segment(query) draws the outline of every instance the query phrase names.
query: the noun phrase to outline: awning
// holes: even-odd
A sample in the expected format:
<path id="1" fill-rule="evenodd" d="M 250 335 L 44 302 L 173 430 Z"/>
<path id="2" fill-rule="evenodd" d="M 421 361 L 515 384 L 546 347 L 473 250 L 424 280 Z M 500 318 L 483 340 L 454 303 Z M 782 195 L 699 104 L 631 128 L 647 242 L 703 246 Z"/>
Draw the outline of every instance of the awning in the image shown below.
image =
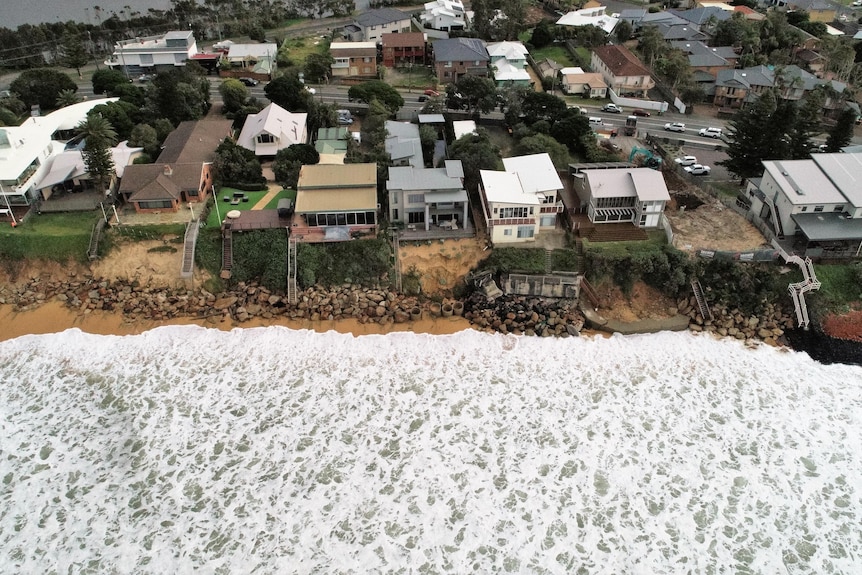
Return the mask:
<path id="1" fill-rule="evenodd" d="M 454 191 L 426 192 L 425 195 L 425 203 L 434 203 L 467 202 L 467 193 L 463 190 L 456 190 Z"/>
<path id="2" fill-rule="evenodd" d="M 332 240 L 345 241 L 350 240 L 349 229 L 348 227 L 325 227 L 325 240 Z"/>
<path id="3" fill-rule="evenodd" d="M 799 228 L 810 241 L 862 241 L 862 228 L 859 224 L 859 219 L 849 219 L 841 213 L 818 213 L 796 214 L 791 216 Z"/>
<path id="4" fill-rule="evenodd" d="M 48 188 L 60 183 L 64 182 L 69 179 L 77 167 L 75 166 L 64 165 L 52 170 L 35 186 L 38 189 Z"/>

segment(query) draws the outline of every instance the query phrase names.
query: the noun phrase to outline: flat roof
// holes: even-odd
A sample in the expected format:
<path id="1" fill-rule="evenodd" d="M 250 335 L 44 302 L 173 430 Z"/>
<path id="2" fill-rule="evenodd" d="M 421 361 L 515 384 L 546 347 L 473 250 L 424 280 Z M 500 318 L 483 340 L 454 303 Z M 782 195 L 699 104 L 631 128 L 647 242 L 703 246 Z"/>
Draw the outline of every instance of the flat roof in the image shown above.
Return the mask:
<path id="1" fill-rule="evenodd" d="M 500 203 L 530 205 L 537 205 L 540 203 L 538 195 L 534 193 L 524 193 L 520 179 L 517 174 L 513 172 L 486 170 L 480 170 L 480 176 L 487 201 L 491 203 Z"/>
<path id="2" fill-rule="evenodd" d="M 782 189 L 784 194 L 792 205 L 829 204 L 845 203 L 847 200 L 818 166 L 813 159 L 805 160 L 788 160 L 764 161 L 763 164 L 765 169 Z"/>
<path id="3" fill-rule="evenodd" d="M 830 154 L 815 154 L 812 159 L 850 203 L 855 207 L 862 207 L 862 153 L 832 153 Z"/>
<path id="4" fill-rule="evenodd" d="M 858 220 L 844 218 L 840 213 L 804 213 L 790 216 L 810 241 L 840 241 L 845 240 L 862 241 L 862 226 Z"/>

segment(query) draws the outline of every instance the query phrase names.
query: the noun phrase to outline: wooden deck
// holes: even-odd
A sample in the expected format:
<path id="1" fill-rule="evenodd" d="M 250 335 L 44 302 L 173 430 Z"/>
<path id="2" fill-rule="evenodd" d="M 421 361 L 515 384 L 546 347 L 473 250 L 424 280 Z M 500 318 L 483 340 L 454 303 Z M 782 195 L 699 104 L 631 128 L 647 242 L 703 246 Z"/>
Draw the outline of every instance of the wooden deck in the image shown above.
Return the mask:
<path id="1" fill-rule="evenodd" d="M 290 227 L 293 222 L 290 218 L 279 218 L 277 210 L 273 209 L 267 210 L 253 210 L 241 211 L 239 218 L 230 219 L 230 227 L 231 231 L 243 231 L 282 228 Z"/>

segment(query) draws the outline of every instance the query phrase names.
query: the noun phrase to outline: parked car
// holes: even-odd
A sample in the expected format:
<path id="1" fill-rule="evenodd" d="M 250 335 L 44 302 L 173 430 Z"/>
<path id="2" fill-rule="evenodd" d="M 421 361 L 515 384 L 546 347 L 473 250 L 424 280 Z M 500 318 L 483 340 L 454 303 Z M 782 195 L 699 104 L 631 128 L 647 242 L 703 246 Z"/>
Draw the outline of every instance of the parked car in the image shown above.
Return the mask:
<path id="1" fill-rule="evenodd" d="M 427 89 L 424 91 L 424 95 L 434 97 L 439 97 L 440 93 L 432 89 Z"/>
<path id="2" fill-rule="evenodd" d="M 650 113 L 648 111 L 641 109 L 634 109 L 631 113 L 631 115 L 635 116 L 646 117 L 650 117 Z"/>
<path id="3" fill-rule="evenodd" d="M 697 164 L 697 158 L 694 156 L 684 156 L 675 158 L 674 162 L 682 166 L 689 166 Z"/>
<path id="4" fill-rule="evenodd" d="M 590 117 L 589 116 L 588 121 L 590 125 L 603 125 L 603 119 L 599 117 Z"/>
<path id="5" fill-rule="evenodd" d="M 602 111 L 613 113 L 622 113 L 623 109 L 615 104 L 611 103 L 607 103 L 609 104 L 605 104 L 602 108 Z"/>
<path id="6" fill-rule="evenodd" d="M 317 94 L 316 93 L 316 89 L 315 88 L 306 86 L 305 89 L 308 92 L 313 95 Z"/>
<path id="7" fill-rule="evenodd" d="M 580 114 L 584 115 L 588 115 L 588 109 L 584 107 L 576 106 L 569 106 L 570 110 L 571 109 L 577 110 Z"/>
<path id="8" fill-rule="evenodd" d="M 855 7 L 862 7 L 862 0 L 855 0 L 852 2 L 852 6 Z"/>
<path id="9" fill-rule="evenodd" d="M 709 137 L 717 139 L 721 137 L 722 133 L 722 128 L 708 127 L 699 130 L 699 135 L 705 137 Z"/>
<path id="10" fill-rule="evenodd" d="M 666 123 L 664 126 L 664 130 L 668 131 L 679 132 L 685 132 L 685 123 L 675 122 L 673 123 Z"/>
<path id="11" fill-rule="evenodd" d="M 147 74 L 141 74 L 137 79 L 137 81 L 141 83 L 145 83 L 150 81 L 153 79 L 153 75 Z"/>
<path id="12" fill-rule="evenodd" d="M 428 101 L 429 97 L 424 95 L 420 95 L 418 98 L 418 102 L 424 102 Z"/>
<path id="13" fill-rule="evenodd" d="M 336 110 L 337 116 L 337 123 L 340 125 L 349 125 L 353 123 L 354 119 L 351 112 L 346 109 L 340 109 Z"/>
<path id="14" fill-rule="evenodd" d="M 809 151 L 811 153 L 825 153 L 828 149 L 827 145 L 825 144 L 819 144 L 821 145 L 816 145 L 811 147 Z"/>
<path id="15" fill-rule="evenodd" d="M 237 79 L 246 86 L 250 87 L 257 86 L 260 82 L 256 79 L 248 77 L 241 77 Z"/>
<path id="16" fill-rule="evenodd" d="M 708 175 L 712 169 L 708 166 L 699 164 L 693 164 L 693 165 L 685 167 L 684 170 L 691 175 Z"/>

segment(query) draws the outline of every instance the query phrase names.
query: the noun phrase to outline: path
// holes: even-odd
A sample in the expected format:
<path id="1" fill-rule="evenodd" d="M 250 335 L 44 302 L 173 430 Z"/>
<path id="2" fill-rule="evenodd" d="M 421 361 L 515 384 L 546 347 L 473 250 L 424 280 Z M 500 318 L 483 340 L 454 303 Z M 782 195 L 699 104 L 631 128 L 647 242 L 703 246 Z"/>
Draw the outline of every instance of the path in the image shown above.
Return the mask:
<path id="1" fill-rule="evenodd" d="M 265 209 L 268 204 L 274 199 L 283 188 L 277 184 L 271 184 L 267 183 L 268 191 L 250 210 L 261 210 Z"/>

